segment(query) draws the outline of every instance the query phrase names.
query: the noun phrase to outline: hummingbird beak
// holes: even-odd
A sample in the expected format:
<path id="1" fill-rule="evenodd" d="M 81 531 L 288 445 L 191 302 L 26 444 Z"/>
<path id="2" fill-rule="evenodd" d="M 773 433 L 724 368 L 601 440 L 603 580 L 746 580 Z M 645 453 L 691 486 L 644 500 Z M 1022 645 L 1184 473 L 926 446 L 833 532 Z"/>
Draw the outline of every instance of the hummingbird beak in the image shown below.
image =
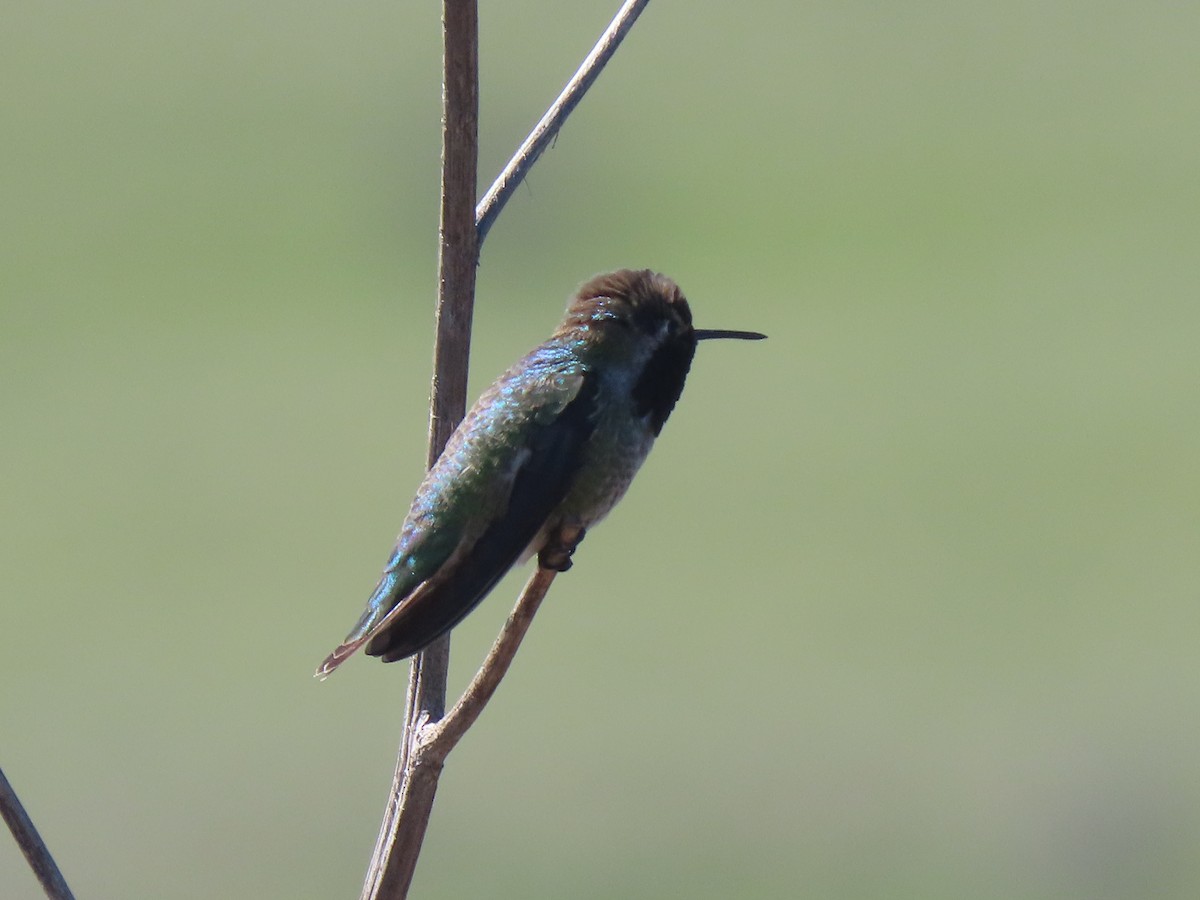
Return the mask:
<path id="1" fill-rule="evenodd" d="M 768 337 L 764 334 L 756 332 L 720 329 L 694 329 L 696 340 L 719 339 L 762 340 Z"/>

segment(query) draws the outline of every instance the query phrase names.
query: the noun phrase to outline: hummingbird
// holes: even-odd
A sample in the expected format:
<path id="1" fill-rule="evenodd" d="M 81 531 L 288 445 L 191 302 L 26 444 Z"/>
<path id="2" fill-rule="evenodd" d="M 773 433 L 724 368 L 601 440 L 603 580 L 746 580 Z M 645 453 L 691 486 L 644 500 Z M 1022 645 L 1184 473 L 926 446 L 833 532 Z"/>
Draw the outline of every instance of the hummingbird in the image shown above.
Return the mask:
<path id="1" fill-rule="evenodd" d="M 594 277 L 579 288 L 555 332 L 500 376 L 470 409 L 421 483 L 382 575 L 363 613 L 343 642 L 322 662 L 315 675 L 323 680 L 359 648 L 390 663 L 418 652 L 466 618 L 510 568 L 536 554 L 541 567 L 565 572 L 584 533 L 607 515 L 625 493 L 680 397 L 699 340 L 723 338 L 758 340 L 766 336 L 756 332 L 695 329 L 687 299 L 674 281 L 650 270 L 620 270 Z"/>

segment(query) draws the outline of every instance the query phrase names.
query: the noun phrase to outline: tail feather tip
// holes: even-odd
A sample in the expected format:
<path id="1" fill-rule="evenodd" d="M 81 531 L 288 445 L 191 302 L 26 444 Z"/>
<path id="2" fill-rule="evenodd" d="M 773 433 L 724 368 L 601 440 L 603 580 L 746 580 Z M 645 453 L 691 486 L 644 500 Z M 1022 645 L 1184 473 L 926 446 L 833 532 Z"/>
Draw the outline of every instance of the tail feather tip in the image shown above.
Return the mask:
<path id="1" fill-rule="evenodd" d="M 361 641 L 344 643 L 336 648 L 320 665 L 313 676 L 322 682 L 355 651 L 361 645 Z"/>

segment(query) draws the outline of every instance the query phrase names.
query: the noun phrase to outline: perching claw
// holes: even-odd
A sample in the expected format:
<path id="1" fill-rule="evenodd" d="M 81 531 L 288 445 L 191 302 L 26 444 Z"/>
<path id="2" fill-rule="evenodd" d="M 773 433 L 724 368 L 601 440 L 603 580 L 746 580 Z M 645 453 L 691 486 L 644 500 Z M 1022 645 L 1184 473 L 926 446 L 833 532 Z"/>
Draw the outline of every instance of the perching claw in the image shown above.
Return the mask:
<path id="1" fill-rule="evenodd" d="M 571 557 L 586 533 L 586 529 L 576 526 L 561 526 L 556 533 L 551 535 L 539 552 L 538 559 L 539 566 L 544 569 L 564 572 L 570 569 L 572 565 Z"/>

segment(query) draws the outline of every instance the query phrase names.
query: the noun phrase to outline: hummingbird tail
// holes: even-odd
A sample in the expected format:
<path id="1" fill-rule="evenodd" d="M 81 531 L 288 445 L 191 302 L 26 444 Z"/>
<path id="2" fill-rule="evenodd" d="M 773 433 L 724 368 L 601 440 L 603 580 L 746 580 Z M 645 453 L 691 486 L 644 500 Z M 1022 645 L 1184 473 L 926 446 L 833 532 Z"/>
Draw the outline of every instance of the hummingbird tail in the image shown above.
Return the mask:
<path id="1" fill-rule="evenodd" d="M 339 666 L 366 642 L 368 637 L 364 636 L 342 643 L 320 664 L 313 676 L 319 680 L 324 680 Z"/>
<path id="2" fill-rule="evenodd" d="M 314 674 L 319 680 L 323 680 L 367 642 L 397 614 L 401 599 L 408 585 L 396 570 L 389 568 L 383 574 L 359 620 L 340 645 L 323 661 Z"/>

